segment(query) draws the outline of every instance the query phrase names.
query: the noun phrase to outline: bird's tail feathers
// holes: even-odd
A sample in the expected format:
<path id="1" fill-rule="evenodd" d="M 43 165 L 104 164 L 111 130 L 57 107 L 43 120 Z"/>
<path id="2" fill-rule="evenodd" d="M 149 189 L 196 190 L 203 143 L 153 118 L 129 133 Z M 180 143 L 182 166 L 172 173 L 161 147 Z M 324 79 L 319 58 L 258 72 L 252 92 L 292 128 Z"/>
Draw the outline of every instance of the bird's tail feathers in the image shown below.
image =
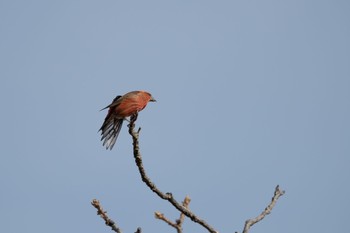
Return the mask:
<path id="1" fill-rule="evenodd" d="M 111 115 L 105 119 L 105 121 L 99 131 L 101 131 L 101 141 L 103 141 L 103 146 L 106 146 L 106 149 L 112 149 L 118 137 L 120 131 L 122 127 L 123 121 L 125 119 L 118 119 L 114 117 Z"/>

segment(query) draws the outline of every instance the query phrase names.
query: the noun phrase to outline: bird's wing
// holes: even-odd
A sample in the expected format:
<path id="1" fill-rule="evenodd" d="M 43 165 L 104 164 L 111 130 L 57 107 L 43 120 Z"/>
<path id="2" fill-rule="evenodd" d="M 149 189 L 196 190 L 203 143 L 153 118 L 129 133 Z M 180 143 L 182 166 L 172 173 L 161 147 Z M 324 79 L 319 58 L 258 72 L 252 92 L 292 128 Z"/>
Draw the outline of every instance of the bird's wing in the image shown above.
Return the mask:
<path id="1" fill-rule="evenodd" d="M 113 107 L 119 104 L 120 102 L 120 98 L 123 97 L 119 95 L 115 97 L 111 104 L 110 104 L 104 108 L 99 111 L 101 111 L 108 108 Z"/>

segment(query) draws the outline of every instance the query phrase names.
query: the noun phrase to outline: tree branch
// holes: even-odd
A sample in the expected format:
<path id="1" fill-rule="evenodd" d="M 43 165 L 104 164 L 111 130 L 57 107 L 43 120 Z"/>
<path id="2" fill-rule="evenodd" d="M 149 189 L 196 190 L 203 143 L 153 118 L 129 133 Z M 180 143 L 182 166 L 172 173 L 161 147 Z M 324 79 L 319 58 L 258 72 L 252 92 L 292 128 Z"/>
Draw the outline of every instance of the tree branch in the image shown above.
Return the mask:
<path id="1" fill-rule="evenodd" d="M 178 233 L 181 233 L 182 231 L 181 227 L 180 227 L 175 223 L 170 220 L 164 216 L 164 214 L 159 212 L 155 212 L 155 218 L 163 221 L 172 227 L 176 229 Z"/>
<path id="2" fill-rule="evenodd" d="M 277 185 L 275 189 L 274 195 L 269 205 L 265 208 L 263 212 L 255 218 L 253 219 L 248 219 L 245 223 L 245 225 L 242 233 L 248 233 L 251 226 L 252 226 L 263 219 L 269 214 L 270 214 L 276 203 L 277 203 L 278 198 L 285 194 L 285 191 L 279 189 L 279 185 Z"/>
<path id="3" fill-rule="evenodd" d="M 177 230 L 177 233 L 182 233 L 182 224 L 184 220 L 185 215 L 181 212 L 180 211 L 180 215 L 179 219 L 177 219 L 175 223 L 165 217 L 164 214 L 163 214 L 159 212 L 155 212 L 155 218 L 162 220 Z M 182 204 L 185 208 L 188 208 L 189 204 L 191 200 L 189 196 L 186 196 Z"/>
<path id="4" fill-rule="evenodd" d="M 107 216 L 107 212 L 103 210 L 102 206 L 101 206 L 99 201 L 97 199 L 93 199 L 91 203 L 97 210 L 97 215 L 100 215 L 103 220 L 104 220 L 106 225 L 111 227 L 113 231 L 117 232 L 118 233 L 122 233 L 120 229 L 117 226 L 114 221 Z"/>
<path id="5" fill-rule="evenodd" d="M 133 141 L 133 151 L 135 162 L 138 168 L 143 182 L 155 193 L 161 198 L 168 201 L 178 210 L 193 221 L 199 224 L 205 228 L 211 233 L 218 233 L 216 230 L 203 220 L 198 217 L 188 209 L 176 201 L 173 197 L 171 193 L 165 193 L 165 194 L 159 190 L 146 174 L 145 169 L 144 170 L 142 159 L 139 147 L 139 143 L 138 139 L 141 128 L 139 128 L 137 132 L 134 130 L 135 126 L 135 122 L 137 118 L 137 114 L 134 115 L 130 117 L 130 122 L 128 126 L 129 128 L 129 133 L 132 137 Z"/>

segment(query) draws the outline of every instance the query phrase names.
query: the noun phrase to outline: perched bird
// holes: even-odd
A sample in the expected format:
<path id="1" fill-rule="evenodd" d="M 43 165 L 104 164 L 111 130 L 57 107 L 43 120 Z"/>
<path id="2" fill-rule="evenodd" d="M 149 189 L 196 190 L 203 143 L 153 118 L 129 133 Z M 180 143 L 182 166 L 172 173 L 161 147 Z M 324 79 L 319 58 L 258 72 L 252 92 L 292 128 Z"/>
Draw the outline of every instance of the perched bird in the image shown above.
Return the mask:
<path id="1" fill-rule="evenodd" d="M 110 108 L 103 124 L 99 130 L 102 136 L 101 141 L 103 141 L 103 146 L 106 146 L 106 149 L 112 149 L 116 141 L 120 131 L 122 127 L 123 122 L 126 118 L 135 114 L 139 112 L 144 109 L 149 102 L 154 102 L 156 101 L 151 94 L 145 91 L 132 91 L 122 96 L 118 96 L 113 100 L 111 104 L 101 110 L 101 111 L 105 109 Z"/>

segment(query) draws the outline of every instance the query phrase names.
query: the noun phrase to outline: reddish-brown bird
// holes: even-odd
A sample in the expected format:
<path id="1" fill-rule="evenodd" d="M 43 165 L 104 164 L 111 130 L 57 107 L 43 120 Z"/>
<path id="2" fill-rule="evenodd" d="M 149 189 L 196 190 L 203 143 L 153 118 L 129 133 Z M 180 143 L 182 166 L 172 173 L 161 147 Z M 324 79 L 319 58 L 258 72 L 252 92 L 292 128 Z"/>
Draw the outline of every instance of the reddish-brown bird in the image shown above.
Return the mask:
<path id="1" fill-rule="evenodd" d="M 103 146 L 106 146 L 106 149 L 112 149 L 116 141 L 123 124 L 124 119 L 137 113 L 144 109 L 149 102 L 154 102 L 156 101 L 151 94 L 145 91 L 132 91 L 122 96 L 118 96 L 113 100 L 111 104 L 101 110 L 101 111 L 109 107 L 109 110 L 104 122 L 99 131 L 101 131 L 101 137 L 102 135 L 101 141 L 103 141 Z"/>

